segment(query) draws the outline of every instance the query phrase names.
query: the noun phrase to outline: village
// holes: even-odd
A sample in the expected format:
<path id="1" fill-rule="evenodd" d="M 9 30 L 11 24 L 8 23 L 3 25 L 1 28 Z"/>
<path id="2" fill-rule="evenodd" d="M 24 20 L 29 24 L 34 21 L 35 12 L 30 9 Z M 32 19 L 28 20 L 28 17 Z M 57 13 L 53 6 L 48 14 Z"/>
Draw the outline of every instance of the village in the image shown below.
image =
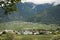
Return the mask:
<path id="1" fill-rule="evenodd" d="M 44 35 L 55 34 L 60 33 L 60 31 L 58 30 L 50 30 L 38 29 L 26 29 L 22 30 L 18 30 L 20 31 L 12 30 L 0 30 L 0 35 L 8 33 L 13 33 L 21 35 Z"/>

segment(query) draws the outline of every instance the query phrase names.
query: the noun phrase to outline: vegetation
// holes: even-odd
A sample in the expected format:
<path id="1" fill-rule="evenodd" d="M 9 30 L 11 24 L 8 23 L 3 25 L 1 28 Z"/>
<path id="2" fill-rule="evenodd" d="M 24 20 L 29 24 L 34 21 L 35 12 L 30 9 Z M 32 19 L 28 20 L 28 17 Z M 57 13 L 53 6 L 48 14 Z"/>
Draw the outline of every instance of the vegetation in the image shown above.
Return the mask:
<path id="1" fill-rule="evenodd" d="M 0 29 L 10 29 L 14 30 L 27 29 L 45 29 L 50 30 L 50 29 L 54 30 L 58 28 L 60 28 L 60 26 L 59 26 L 56 24 L 51 24 L 47 25 L 49 24 L 43 24 L 35 23 L 27 22 L 17 21 L 14 21 L 10 22 L 0 23 Z"/>
<path id="2" fill-rule="evenodd" d="M 0 36 L 0 40 L 60 40 L 59 37 L 60 39 L 60 35 L 20 35 L 8 33 L 6 34 L 4 34 Z"/>
<path id="3" fill-rule="evenodd" d="M 11 22 L 4 22 L 4 23 L 0 23 L 0 30 L 5 30 L 6 28 L 7 30 L 18 30 L 18 31 L 22 29 L 45 29 L 45 30 L 50 30 L 51 31 L 51 30 L 56 30 L 56 32 L 55 31 L 52 34 L 45 34 L 45 35 L 18 35 L 18 34 L 14 34 L 14 33 L 5 33 L 5 32 L 3 32 L 4 34 L 0 34 L 0 40 L 60 40 L 60 24 L 59 23 L 60 23 L 60 11 L 59 10 L 60 10 L 60 5 L 58 5 L 40 12 L 39 14 L 33 15 L 33 17 L 29 18 L 28 19 L 25 19 L 25 21 L 28 21 L 28 22 L 24 22 L 24 21 L 11 21 Z M 1 0 L 0 2 L 0 8 L 2 8 L 3 9 L 5 14 L 11 13 L 11 12 L 17 11 L 17 8 L 16 5 L 19 1 L 21 1 L 21 0 L 4 0 L 4 1 Z M 29 9 L 30 9 L 30 8 Z M 29 12 L 29 11 L 28 11 Z M 22 17 L 21 17 L 22 18 Z M 24 20 L 24 19 L 23 19 Z M 0 20 L 1 21 L 1 20 Z M 54 35 L 55 34 L 55 35 Z"/>
<path id="4" fill-rule="evenodd" d="M 2 8 L 5 12 L 4 13 L 6 14 L 11 12 L 16 11 L 16 8 L 17 10 L 16 4 L 20 1 L 22 0 L 0 0 L 0 8 Z"/>
<path id="5" fill-rule="evenodd" d="M 38 14 L 35 15 L 27 19 L 27 21 L 32 22 L 42 23 L 47 24 L 60 24 L 60 10 L 59 12 L 60 8 L 60 5 L 55 5 L 57 6 L 49 7 L 51 8 L 46 9 Z"/>

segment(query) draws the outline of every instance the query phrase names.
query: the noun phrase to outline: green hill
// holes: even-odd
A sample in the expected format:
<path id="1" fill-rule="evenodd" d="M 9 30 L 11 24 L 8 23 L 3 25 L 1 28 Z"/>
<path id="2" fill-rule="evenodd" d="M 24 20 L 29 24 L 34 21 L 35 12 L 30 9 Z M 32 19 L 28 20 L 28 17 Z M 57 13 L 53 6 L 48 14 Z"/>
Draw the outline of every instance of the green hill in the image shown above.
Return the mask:
<path id="1" fill-rule="evenodd" d="M 54 6 L 50 8 L 46 9 L 38 14 L 35 15 L 27 19 L 27 21 L 32 22 L 44 23 L 51 24 L 60 24 L 60 5 L 56 5 L 58 6 Z"/>
<path id="2" fill-rule="evenodd" d="M 4 23 L 0 23 L 0 29 L 13 29 L 13 30 L 20 30 L 20 29 L 53 29 L 53 30 L 57 28 L 60 27 L 60 5 L 54 6 L 53 7 L 44 10 L 44 11 L 42 11 L 42 12 L 38 13 L 36 15 L 34 15 L 31 17 L 30 18 L 28 17 L 28 19 L 26 20 L 26 22 L 20 20 L 19 21 L 4 22 Z M 53 29 L 53 28 L 55 28 Z M 14 16 L 15 17 L 15 16 Z M 6 19 L 7 19 L 7 18 Z"/>

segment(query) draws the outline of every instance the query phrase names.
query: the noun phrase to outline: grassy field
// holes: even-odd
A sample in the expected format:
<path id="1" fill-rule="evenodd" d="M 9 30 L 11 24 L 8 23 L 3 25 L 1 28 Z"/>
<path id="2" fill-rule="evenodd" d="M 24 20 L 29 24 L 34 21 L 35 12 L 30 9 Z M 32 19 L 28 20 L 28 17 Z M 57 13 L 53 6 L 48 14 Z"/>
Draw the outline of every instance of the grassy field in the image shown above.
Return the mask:
<path id="1" fill-rule="evenodd" d="M 59 37 L 60 39 L 60 35 L 22 35 L 10 34 L 5 34 L 0 36 L 0 40 L 60 40 Z"/>
<path id="2" fill-rule="evenodd" d="M 50 25 L 36 23 L 26 22 L 17 21 L 14 21 L 10 22 L 0 23 L 0 29 L 11 29 L 15 30 L 26 29 L 49 29 L 47 30 L 52 29 L 53 29 L 53 30 L 59 27 L 60 26 L 58 26 L 55 24 L 48 24 Z"/>
<path id="3" fill-rule="evenodd" d="M 54 30 L 59 27 L 60 26 L 58 26 L 54 24 L 48 24 L 50 25 L 36 23 L 26 22 L 17 21 L 14 21 L 10 22 L 0 23 L 0 31 L 2 28 L 2 30 L 6 29 L 10 30 L 9 29 L 15 30 L 26 29 L 48 29 L 46 30 L 53 29 Z M 59 39 L 60 40 L 59 37 L 60 39 L 60 34 L 58 35 L 59 34 L 55 35 L 51 34 L 47 35 L 20 35 L 8 33 L 9 34 L 6 34 L 0 35 L 0 40 L 58 40 Z"/>

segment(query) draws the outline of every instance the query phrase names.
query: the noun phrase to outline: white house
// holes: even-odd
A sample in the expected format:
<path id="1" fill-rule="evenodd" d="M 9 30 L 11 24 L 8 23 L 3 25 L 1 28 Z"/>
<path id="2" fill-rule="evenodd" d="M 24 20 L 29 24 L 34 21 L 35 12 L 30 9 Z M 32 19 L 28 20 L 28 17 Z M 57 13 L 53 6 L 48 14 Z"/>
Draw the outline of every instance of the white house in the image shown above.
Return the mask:
<path id="1" fill-rule="evenodd" d="M 40 33 L 37 31 L 33 33 L 35 34 L 33 35 L 38 35 Z"/>
<path id="2" fill-rule="evenodd" d="M 8 33 L 8 32 L 13 33 L 14 33 L 14 30 L 3 30 Z"/>
<path id="3" fill-rule="evenodd" d="M 31 33 L 33 32 L 29 31 L 26 30 L 22 33 L 26 35 L 29 34 L 33 34 Z"/>

